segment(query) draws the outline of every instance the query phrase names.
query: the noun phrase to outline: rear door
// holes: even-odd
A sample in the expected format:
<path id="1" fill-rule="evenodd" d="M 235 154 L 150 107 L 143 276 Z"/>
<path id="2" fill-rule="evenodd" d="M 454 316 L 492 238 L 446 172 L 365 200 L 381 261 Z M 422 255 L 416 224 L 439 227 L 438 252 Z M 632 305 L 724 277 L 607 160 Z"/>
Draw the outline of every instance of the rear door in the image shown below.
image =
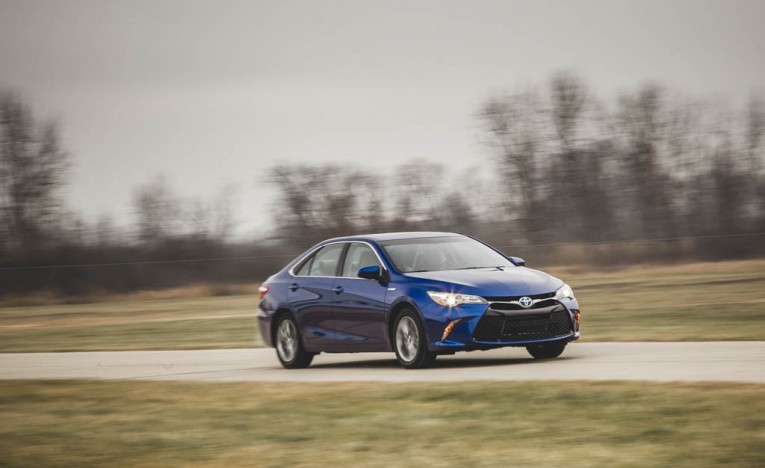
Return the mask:
<path id="1" fill-rule="evenodd" d="M 288 284 L 288 299 L 292 310 L 295 314 L 306 346 L 309 351 L 317 351 L 332 343 L 336 343 L 333 330 L 334 298 L 336 294 L 333 290 L 335 283 L 341 255 L 346 243 L 339 243 L 323 246 L 311 255 L 294 269 L 290 284 Z"/>

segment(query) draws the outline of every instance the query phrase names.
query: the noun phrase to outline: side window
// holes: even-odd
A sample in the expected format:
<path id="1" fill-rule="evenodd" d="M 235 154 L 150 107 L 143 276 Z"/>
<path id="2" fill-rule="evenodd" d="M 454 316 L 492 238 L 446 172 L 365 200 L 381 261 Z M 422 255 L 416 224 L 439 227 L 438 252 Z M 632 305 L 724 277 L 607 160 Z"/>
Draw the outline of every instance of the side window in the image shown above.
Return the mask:
<path id="1" fill-rule="evenodd" d="M 299 274 L 310 276 L 336 276 L 337 268 L 340 256 L 345 244 L 332 244 L 322 248 L 314 254 L 312 259 L 301 268 Z M 307 272 L 303 271 L 307 266 Z"/>
<path id="2" fill-rule="evenodd" d="M 378 266 L 382 268 L 376 255 L 368 245 L 360 243 L 351 243 L 348 250 L 343 267 L 342 274 L 343 277 L 356 277 L 359 269 L 369 266 Z"/>
<path id="3" fill-rule="evenodd" d="M 315 254 L 314 254 L 310 256 L 310 258 L 306 261 L 305 261 L 295 273 L 298 276 L 307 276 L 312 264 L 315 257 Z"/>

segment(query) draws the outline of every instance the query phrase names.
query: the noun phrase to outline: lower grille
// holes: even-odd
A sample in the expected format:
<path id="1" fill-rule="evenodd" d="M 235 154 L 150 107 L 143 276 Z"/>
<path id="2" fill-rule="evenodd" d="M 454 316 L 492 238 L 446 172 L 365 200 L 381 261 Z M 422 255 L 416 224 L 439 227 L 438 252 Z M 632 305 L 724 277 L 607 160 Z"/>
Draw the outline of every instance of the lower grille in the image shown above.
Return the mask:
<path id="1" fill-rule="evenodd" d="M 547 339 L 567 335 L 573 332 L 573 326 L 569 314 L 562 305 L 551 307 L 549 313 L 521 315 L 506 315 L 489 309 L 483 316 L 476 327 L 473 337 L 475 341 L 491 342 L 508 341 L 527 341 Z"/>

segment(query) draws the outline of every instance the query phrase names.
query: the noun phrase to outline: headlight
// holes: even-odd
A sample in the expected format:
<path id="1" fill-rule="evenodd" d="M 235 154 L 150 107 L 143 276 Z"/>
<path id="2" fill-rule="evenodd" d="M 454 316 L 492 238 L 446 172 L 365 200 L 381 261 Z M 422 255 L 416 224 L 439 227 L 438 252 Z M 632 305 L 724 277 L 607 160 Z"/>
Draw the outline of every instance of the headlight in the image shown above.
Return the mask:
<path id="1" fill-rule="evenodd" d="M 487 304 L 486 300 L 479 296 L 455 293 L 434 291 L 428 291 L 427 293 L 433 301 L 442 306 L 452 308 L 464 304 Z"/>
<path id="2" fill-rule="evenodd" d="M 556 292 L 555 297 L 556 300 L 565 299 L 574 299 L 574 295 L 572 290 L 570 286 L 564 283 Z"/>

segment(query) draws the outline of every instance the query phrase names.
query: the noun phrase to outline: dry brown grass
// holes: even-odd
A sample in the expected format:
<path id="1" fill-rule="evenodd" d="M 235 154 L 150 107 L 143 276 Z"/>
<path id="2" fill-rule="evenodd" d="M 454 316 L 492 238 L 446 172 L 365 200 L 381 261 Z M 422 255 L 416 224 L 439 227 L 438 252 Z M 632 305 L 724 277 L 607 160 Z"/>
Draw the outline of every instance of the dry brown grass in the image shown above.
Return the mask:
<path id="1" fill-rule="evenodd" d="M 587 341 L 694 341 L 717 340 L 763 340 L 765 331 L 765 260 L 676 265 L 643 265 L 617 270 L 605 271 L 552 268 L 546 270 L 572 284 L 583 311 L 582 340 Z M 104 296 L 102 302 L 5 307 L 0 308 L 0 352 L 137 349 L 168 349 L 246 347 L 258 342 L 255 316 L 257 305 L 256 284 L 215 291 L 206 286 L 199 285 L 187 288 Z"/>
<path id="2" fill-rule="evenodd" d="M 126 293 L 96 292 L 80 295 L 65 296 L 51 291 L 41 291 L 30 294 L 8 296 L 0 299 L 0 308 L 34 306 L 46 306 L 64 304 L 82 304 L 108 302 L 127 302 L 149 300 L 180 299 L 256 294 L 260 283 L 253 283 L 249 284 L 199 284 L 167 289 L 145 290 Z"/>
<path id="3" fill-rule="evenodd" d="M 0 352 L 101 350 L 169 349 L 249 347 L 259 343 L 255 320 L 257 295 L 210 296 L 112 301 L 96 303 L 0 308 Z"/>
<path id="4" fill-rule="evenodd" d="M 241 284 L 197 284 L 174 288 L 136 291 L 128 293 L 96 292 L 80 295 L 66 296 L 50 291 L 41 291 L 24 295 L 14 295 L 0 298 L 0 308 L 35 306 L 46 306 L 64 304 L 80 304 L 114 302 L 127 302 L 149 300 L 182 299 L 246 295 L 255 295 L 261 283 L 243 283 Z M 765 259 L 715 262 L 703 262 L 668 264 L 645 263 L 611 267 L 578 265 L 539 267 L 529 264 L 529 268 L 538 268 L 561 278 L 576 278 L 582 281 L 590 278 L 625 277 L 643 277 L 692 274 L 725 274 L 741 272 L 761 271 L 765 272 Z"/>
<path id="5" fill-rule="evenodd" d="M 600 278 L 611 276 L 618 277 L 644 277 L 672 275 L 699 274 L 724 274 L 759 271 L 765 276 L 765 260 L 758 259 L 756 260 L 740 260 L 717 262 L 702 262 L 667 264 L 644 263 L 625 266 L 609 267 L 563 266 L 541 268 L 545 271 L 556 276 L 565 277 L 575 277 L 579 279 L 586 279 L 591 277 Z M 533 265 L 528 265 L 533 269 Z"/>
<path id="6" fill-rule="evenodd" d="M 550 382 L 487 382 L 436 384 L 343 383 L 339 384 L 110 382 L 0 382 L 0 465 L 9 466 L 274 466 L 688 466 L 765 466 L 765 393 L 762 385 Z"/>

